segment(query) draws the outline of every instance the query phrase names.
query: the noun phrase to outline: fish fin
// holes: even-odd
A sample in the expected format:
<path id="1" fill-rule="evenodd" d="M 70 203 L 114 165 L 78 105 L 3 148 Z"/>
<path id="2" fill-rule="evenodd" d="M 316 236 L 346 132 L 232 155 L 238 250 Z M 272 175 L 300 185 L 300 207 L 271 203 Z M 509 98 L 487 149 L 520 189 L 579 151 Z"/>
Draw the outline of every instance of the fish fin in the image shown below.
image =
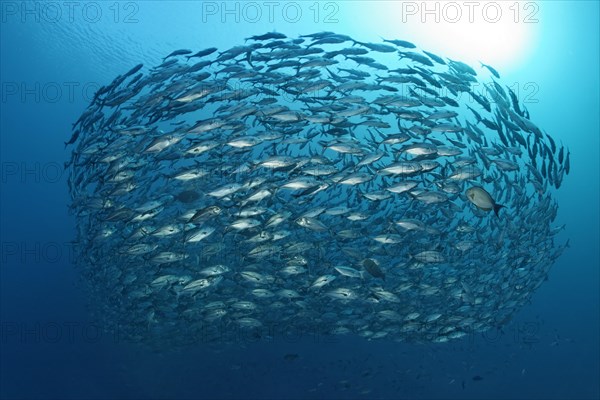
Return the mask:
<path id="1" fill-rule="evenodd" d="M 505 206 L 500 204 L 494 204 L 493 209 L 494 209 L 494 213 L 495 213 L 498 218 L 499 216 L 499 214 L 498 214 L 501 208 L 505 208 Z"/>

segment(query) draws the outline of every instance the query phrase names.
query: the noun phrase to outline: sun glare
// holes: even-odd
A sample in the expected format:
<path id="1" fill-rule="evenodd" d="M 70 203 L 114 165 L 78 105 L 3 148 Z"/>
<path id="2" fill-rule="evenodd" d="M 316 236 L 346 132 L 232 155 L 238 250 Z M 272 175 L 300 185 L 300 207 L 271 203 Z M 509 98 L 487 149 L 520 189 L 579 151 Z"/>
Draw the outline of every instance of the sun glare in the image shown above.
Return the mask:
<path id="1" fill-rule="evenodd" d="M 371 27 L 391 37 L 400 37 L 412 39 L 421 49 L 454 59 L 463 61 L 475 66 L 482 62 L 504 71 L 516 68 L 523 62 L 530 50 L 539 17 L 539 10 L 536 2 L 455 2 L 435 1 L 403 2 L 378 2 L 383 9 L 370 11 L 378 16 L 374 19 L 379 24 L 375 27 Z"/>

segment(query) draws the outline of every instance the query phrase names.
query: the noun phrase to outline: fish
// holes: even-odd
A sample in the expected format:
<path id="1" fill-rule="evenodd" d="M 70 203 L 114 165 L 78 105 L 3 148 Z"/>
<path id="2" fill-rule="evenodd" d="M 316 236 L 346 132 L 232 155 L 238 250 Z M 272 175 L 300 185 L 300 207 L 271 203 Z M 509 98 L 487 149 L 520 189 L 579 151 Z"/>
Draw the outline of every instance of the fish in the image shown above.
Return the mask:
<path id="1" fill-rule="evenodd" d="M 81 110 L 65 140 L 70 154 L 65 166 L 70 206 L 75 221 L 76 261 L 90 304 L 109 332 L 162 349 L 177 348 L 198 342 L 235 343 L 241 336 L 256 339 L 271 337 L 267 330 L 274 325 L 338 335 L 354 335 L 364 340 L 388 340 L 446 345 L 473 333 L 505 326 L 546 280 L 551 268 L 569 244 L 557 193 L 568 178 L 572 162 L 569 146 L 537 124 L 520 97 L 500 79 L 500 71 L 481 62 L 478 67 L 431 52 L 401 38 L 370 42 L 327 30 L 295 37 L 277 32 L 250 35 L 232 46 L 166 51 L 166 57 L 153 65 L 134 60 L 127 72 L 108 78 Z"/>
<path id="2" fill-rule="evenodd" d="M 288 37 L 284 34 L 275 32 L 271 32 L 261 35 L 255 35 L 247 38 L 244 40 L 251 40 L 260 41 L 276 39 L 285 39 Z"/>
<path id="3" fill-rule="evenodd" d="M 445 259 L 443 255 L 437 251 L 431 250 L 427 250 L 429 251 L 423 251 L 413 256 L 415 259 L 421 262 L 426 263 L 442 263 L 446 260 Z"/>
<path id="4" fill-rule="evenodd" d="M 337 272 L 343 276 L 349 277 L 352 278 L 361 278 L 362 280 L 363 276 L 362 271 L 357 270 L 353 268 L 345 266 L 337 266 L 333 268 L 337 271 Z"/>
<path id="5" fill-rule="evenodd" d="M 212 47 L 202 50 L 199 51 L 190 56 L 186 56 L 186 57 L 189 62 L 189 59 L 194 58 L 200 58 L 205 57 L 212 54 L 218 50 L 218 49 L 214 47 Z"/>
<path id="6" fill-rule="evenodd" d="M 500 76 L 498 72 L 492 67 L 488 65 L 481 62 L 480 63 L 481 67 L 484 68 L 488 69 L 488 71 L 492 73 L 492 75 L 498 79 L 500 79 Z"/>
<path id="7" fill-rule="evenodd" d="M 417 46 L 412 43 L 404 40 L 394 39 L 383 39 L 384 42 L 388 42 L 393 44 L 399 47 L 407 48 L 411 49 L 416 48 L 416 47 Z"/>
<path id="8" fill-rule="evenodd" d="M 494 211 L 497 217 L 500 209 L 506 207 L 503 205 L 497 204 L 489 193 L 483 188 L 479 186 L 473 186 L 466 190 L 466 195 L 469 201 L 477 207 L 485 211 Z"/>
<path id="9" fill-rule="evenodd" d="M 185 242 L 192 243 L 198 242 L 206 238 L 216 231 L 214 230 L 217 230 L 213 227 L 205 226 L 207 227 L 202 227 L 188 233 L 185 239 Z"/>
<path id="10" fill-rule="evenodd" d="M 383 270 L 381 269 L 377 260 L 370 258 L 368 258 L 363 260 L 362 264 L 366 271 L 373 277 L 383 279 L 385 282 L 385 274 Z"/>
<path id="11" fill-rule="evenodd" d="M 186 49 L 182 49 L 180 50 L 176 50 L 172 52 L 163 58 L 163 62 L 167 59 L 171 57 L 190 54 L 192 53 L 192 50 Z"/>
<path id="12" fill-rule="evenodd" d="M 337 278 L 336 277 L 335 275 L 329 275 L 331 274 L 327 275 L 324 275 L 318 278 L 314 281 L 310 287 L 312 289 L 318 289 L 330 283 Z"/>

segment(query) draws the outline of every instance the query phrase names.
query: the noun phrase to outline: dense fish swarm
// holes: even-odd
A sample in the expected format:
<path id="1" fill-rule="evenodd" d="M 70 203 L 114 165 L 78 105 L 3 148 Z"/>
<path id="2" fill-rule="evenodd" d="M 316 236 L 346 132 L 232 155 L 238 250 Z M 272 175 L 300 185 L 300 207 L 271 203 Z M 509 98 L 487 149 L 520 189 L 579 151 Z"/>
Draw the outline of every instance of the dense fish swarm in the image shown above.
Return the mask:
<path id="1" fill-rule="evenodd" d="M 179 344 L 201 340 L 238 340 L 240 333 L 252 332 L 253 338 L 289 330 L 427 342 L 444 342 L 505 324 L 547 277 L 551 266 L 566 245 L 555 245 L 557 205 L 551 194 L 570 169 L 569 153 L 531 121 L 528 112 L 511 89 L 500 84 L 498 72 L 488 65 L 480 66 L 488 81 L 478 80 L 476 71 L 464 63 L 421 51 L 407 41 L 387 40 L 381 43 L 361 43 L 345 35 L 324 32 L 291 39 L 277 32 L 248 38 L 246 43 L 221 52 L 212 47 L 198 52 L 177 49 L 151 70 L 139 65 L 100 89 L 74 126 L 69 184 L 78 225 L 79 261 L 95 309 L 109 328 L 132 340 Z"/>

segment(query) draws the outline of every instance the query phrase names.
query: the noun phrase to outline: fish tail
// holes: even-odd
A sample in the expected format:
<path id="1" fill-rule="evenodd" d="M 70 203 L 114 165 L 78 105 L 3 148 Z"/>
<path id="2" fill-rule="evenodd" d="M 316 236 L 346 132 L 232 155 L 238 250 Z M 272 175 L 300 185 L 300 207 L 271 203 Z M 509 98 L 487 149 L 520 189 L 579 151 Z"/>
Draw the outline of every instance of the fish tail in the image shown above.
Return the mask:
<path id="1" fill-rule="evenodd" d="M 499 217 L 499 214 L 498 214 L 501 208 L 505 208 L 505 206 L 500 204 L 494 204 L 493 208 L 496 216 Z"/>

